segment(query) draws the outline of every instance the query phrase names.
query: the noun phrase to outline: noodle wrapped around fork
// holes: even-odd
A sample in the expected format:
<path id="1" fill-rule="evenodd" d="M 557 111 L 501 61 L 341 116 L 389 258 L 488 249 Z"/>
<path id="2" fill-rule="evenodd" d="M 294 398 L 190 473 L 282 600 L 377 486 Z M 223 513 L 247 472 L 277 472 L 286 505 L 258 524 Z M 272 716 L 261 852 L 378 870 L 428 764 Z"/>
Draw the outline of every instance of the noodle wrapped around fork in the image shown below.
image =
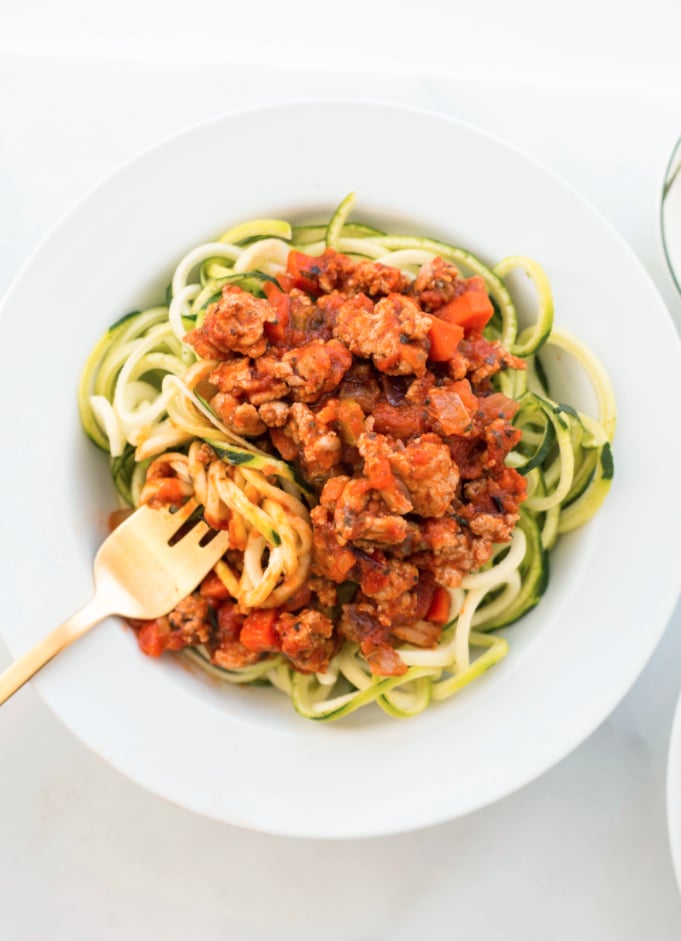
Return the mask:
<path id="1" fill-rule="evenodd" d="M 279 607 L 296 594 L 306 582 L 310 570 L 312 540 L 308 513 L 303 503 L 290 493 L 268 481 L 262 471 L 233 466 L 220 459 L 208 444 L 194 440 L 186 453 L 168 452 L 156 458 L 149 467 L 139 502 L 152 503 L 163 500 L 170 490 L 181 501 L 192 496 L 204 507 L 204 517 L 212 528 L 229 530 L 231 550 L 241 554 L 237 563 L 220 560 L 213 570 L 243 610 Z"/>

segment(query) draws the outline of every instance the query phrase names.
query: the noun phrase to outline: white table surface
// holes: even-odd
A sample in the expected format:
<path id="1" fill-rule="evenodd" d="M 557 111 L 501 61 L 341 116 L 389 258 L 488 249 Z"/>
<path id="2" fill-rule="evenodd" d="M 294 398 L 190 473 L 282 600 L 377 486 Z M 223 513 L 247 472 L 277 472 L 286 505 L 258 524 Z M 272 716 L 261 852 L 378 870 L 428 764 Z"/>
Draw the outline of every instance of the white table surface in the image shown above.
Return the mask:
<path id="1" fill-rule="evenodd" d="M 467 818 L 424 831 L 389 838 L 335 843 L 274 838 L 206 821 L 150 795 L 115 772 L 72 737 L 28 686 L 2 709 L 0 719 L 0 937 L 5 941 L 103 939 L 305 939 L 399 939 L 455 936 L 474 941 L 678 939 L 681 935 L 681 902 L 673 874 L 666 835 L 665 779 L 668 736 L 681 681 L 681 606 L 677 608 L 659 648 L 622 704 L 580 748 L 540 779 L 506 799 Z M 238 107 L 299 97 L 370 97 L 427 107 L 470 121 L 518 145 L 561 173 L 609 217 L 639 254 L 681 325 L 681 305 L 665 272 L 655 233 L 655 197 L 667 155 L 681 130 L 681 87 L 661 61 L 644 80 L 609 82 L 591 68 L 600 61 L 595 44 L 578 75 L 559 67 L 545 83 L 511 70 L 464 75 L 435 55 L 437 69 L 392 67 L 386 60 L 367 68 L 367 55 L 356 60 L 350 75 L 322 66 L 268 68 L 260 53 L 209 55 L 202 65 L 178 49 L 177 61 L 169 61 L 167 43 L 152 57 L 136 52 L 123 60 L 109 39 L 85 56 L 77 42 L 64 42 L 59 57 L 31 39 L 28 16 L 17 27 L 14 45 L 0 37 L 0 292 L 4 289 L 37 240 L 70 204 L 105 172 L 140 149 L 185 126 Z M 10 55 L 9 48 L 38 51 L 40 55 Z M 0 644 L 0 669 L 10 659 Z M 338 47 L 328 61 L 338 66 Z"/>

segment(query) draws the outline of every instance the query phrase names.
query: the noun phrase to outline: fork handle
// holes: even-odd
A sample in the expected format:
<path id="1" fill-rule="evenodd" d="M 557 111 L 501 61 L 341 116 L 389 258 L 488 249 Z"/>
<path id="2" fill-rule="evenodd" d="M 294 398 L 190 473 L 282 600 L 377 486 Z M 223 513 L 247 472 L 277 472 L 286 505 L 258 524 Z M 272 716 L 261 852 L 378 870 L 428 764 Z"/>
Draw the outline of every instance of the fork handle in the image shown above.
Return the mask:
<path id="1" fill-rule="evenodd" d="M 0 706 L 8 699 L 46 664 L 66 647 L 85 633 L 93 626 L 111 613 L 107 611 L 93 598 L 90 602 L 51 632 L 17 660 L 0 675 Z"/>

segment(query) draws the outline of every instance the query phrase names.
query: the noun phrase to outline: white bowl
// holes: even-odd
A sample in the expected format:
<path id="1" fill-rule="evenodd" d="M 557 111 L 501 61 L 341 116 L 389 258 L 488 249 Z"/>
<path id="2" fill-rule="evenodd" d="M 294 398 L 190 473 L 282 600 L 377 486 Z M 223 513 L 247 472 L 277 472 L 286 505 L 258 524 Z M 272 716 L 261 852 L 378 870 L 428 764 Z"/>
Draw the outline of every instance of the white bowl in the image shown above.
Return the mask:
<path id="1" fill-rule="evenodd" d="M 105 460 L 85 439 L 79 428 L 75 399 L 77 378 L 86 355 L 104 328 L 125 312 L 159 300 L 174 265 L 186 250 L 238 221 L 258 216 L 323 217 L 351 189 L 360 195 L 356 216 L 391 229 L 434 235 L 462 244 L 492 262 L 512 253 L 534 256 L 544 265 L 554 285 L 557 323 L 579 335 L 600 355 L 613 379 L 619 406 L 615 481 L 607 504 L 587 528 L 561 540 L 552 557 L 552 583 L 538 608 L 506 632 L 512 649 L 505 661 L 453 699 L 405 723 L 368 709 L 338 724 L 320 725 L 301 719 L 278 692 L 261 688 L 221 689 L 189 673 L 171 658 L 151 661 L 138 653 L 133 635 L 115 621 L 102 625 L 47 667 L 34 683 L 47 703 L 84 742 L 139 784 L 192 810 L 230 823 L 282 834 L 321 837 L 373 836 L 428 825 L 472 811 L 517 789 L 561 759 L 606 717 L 641 671 L 664 629 L 679 589 L 677 480 L 681 457 L 677 410 L 680 347 L 666 310 L 637 258 L 603 218 L 568 186 L 526 156 L 480 131 L 433 114 L 377 104 L 317 101 L 237 113 L 183 133 L 126 164 L 85 197 L 39 246 L 3 302 L 4 367 L 0 376 L 6 454 L 0 480 L 6 497 L 1 558 L 6 583 L 2 621 L 5 640 L 16 656 L 89 596 L 91 561 L 114 500 Z"/>

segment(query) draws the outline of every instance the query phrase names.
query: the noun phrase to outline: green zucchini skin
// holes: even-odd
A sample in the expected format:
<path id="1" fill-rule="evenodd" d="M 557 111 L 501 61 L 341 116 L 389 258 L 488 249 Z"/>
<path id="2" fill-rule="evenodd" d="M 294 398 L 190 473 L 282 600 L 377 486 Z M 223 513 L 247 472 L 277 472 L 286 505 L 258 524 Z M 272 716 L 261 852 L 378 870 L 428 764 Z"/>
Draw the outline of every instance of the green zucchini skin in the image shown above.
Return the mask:
<path id="1" fill-rule="evenodd" d="M 541 531 L 533 515 L 521 509 L 520 519 L 517 525 L 524 531 L 527 541 L 527 549 L 520 567 L 522 586 L 520 593 L 511 605 L 500 615 L 488 621 L 483 620 L 475 625 L 477 631 L 493 631 L 513 624 L 536 606 L 547 589 L 550 577 L 549 554 L 542 542 Z"/>

